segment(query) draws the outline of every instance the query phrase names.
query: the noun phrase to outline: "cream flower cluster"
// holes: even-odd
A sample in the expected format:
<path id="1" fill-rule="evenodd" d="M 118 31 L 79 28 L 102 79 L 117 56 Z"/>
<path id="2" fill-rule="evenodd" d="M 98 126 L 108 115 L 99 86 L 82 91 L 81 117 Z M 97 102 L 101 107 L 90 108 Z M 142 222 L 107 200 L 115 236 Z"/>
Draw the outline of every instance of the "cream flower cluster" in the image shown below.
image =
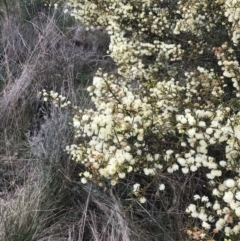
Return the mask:
<path id="1" fill-rule="evenodd" d="M 225 26 L 232 41 L 233 45 L 238 45 L 240 37 L 240 5 L 238 0 L 221 0 L 211 1 L 205 0 L 200 2 L 200 1 L 191 0 L 189 1 L 179 1 L 179 9 L 178 13 L 181 14 L 181 19 L 177 23 L 174 30 L 174 34 L 179 34 L 182 32 L 191 32 L 199 36 L 208 32 L 212 31 L 216 26 L 216 19 L 222 19 L 221 24 Z"/>
<path id="2" fill-rule="evenodd" d="M 236 176 L 233 180 L 232 178 L 227 179 L 222 183 L 220 183 L 213 189 L 212 194 L 216 199 L 214 202 L 210 202 L 208 197 L 205 196 L 201 197 L 199 195 L 195 195 L 194 198 L 197 201 L 198 205 L 192 204 L 189 205 L 186 211 L 193 217 L 201 220 L 203 229 L 208 230 L 212 229 L 212 232 L 216 234 L 220 232 L 224 232 L 227 237 L 238 237 L 240 232 L 240 220 L 239 222 L 240 214 L 240 178 Z M 228 240 L 232 240 L 231 238 Z"/>
<path id="3" fill-rule="evenodd" d="M 223 10 L 224 8 L 224 13 L 228 20 L 231 24 L 231 28 L 229 30 L 229 34 L 232 38 L 233 43 L 236 45 L 239 43 L 240 35 L 240 4 L 238 0 L 225 0 L 224 3 Z"/>
<path id="4" fill-rule="evenodd" d="M 170 40 L 166 42 L 160 40 L 163 36 L 168 35 L 173 31 L 175 25 L 175 21 L 168 21 L 168 19 L 172 18 L 173 13 L 166 7 L 160 6 L 152 1 L 146 2 L 145 0 L 133 1 L 126 1 L 122 0 L 116 1 L 101 1 L 101 7 L 97 7 L 96 1 L 69 1 L 69 5 L 73 7 L 72 14 L 75 18 L 80 19 L 89 28 L 96 28 L 100 26 L 104 26 L 108 32 L 111 39 L 109 49 L 109 53 L 119 66 L 118 73 L 128 79 L 141 78 L 152 78 L 153 76 L 158 74 L 160 65 L 166 69 L 169 70 L 166 64 L 170 61 L 180 60 L 184 52 L 182 45 Z M 148 30 L 152 34 L 156 35 L 156 37 L 152 39 L 147 39 L 147 34 Z M 155 61 L 149 61 L 147 60 L 154 57 Z M 170 75 L 174 75 L 173 71 L 169 71 Z"/>
<path id="5" fill-rule="evenodd" d="M 66 107 L 72 104 L 71 103 L 71 102 L 66 100 L 66 97 L 63 96 L 58 94 L 57 92 L 52 91 L 48 92 L 44 89 L 38 93 L 38 96 L 41 98 L 43 98 L 43 101 L 47 102 L 47 101 L 51 100 L 56 107 Z"/>
<path id="6" fill-rule="evenodd" d="M 92 100 L 95 104 L 97 111 L 90 110 L 80 111 L 73 117 L 73 125 L 75 129 L 75 133 L 76 137 L 87 136 L 93 138 L 89 143 L 67 146 L 67 151 L 72 154 L 74 159 L 84 164 L 88 163 L 90 169 L 97 169 L 100 176 L 111 180 L 113 186 L 121 178 L 125 178 L 127 173 L 136 172 L 140 172 L 150 176 L 155 176 L 158 170 L 163 168 L 162 162 L 160 154 L 152 155 L 148 152 L 149 147 L 144 139 L 148 134 L 149 131 L 154 131 L 155 135 L 162 136 L 169 131 L 171 124 L 165 121 L 168 117 L 167 109 L 169 104 L 160 102 L 158 110 L 164 111 L 160 116 L 146 97 L 137 92 L 133 93 L 128 87 L 117 85 L 117 81 L 107 81 L 108 76 L 99 71 L 93 81 L 95 85 L 88 88 L 92 95 Z M 155 92 L 159 94 L 163 91 L 163 95 L 167 95 L 166 90 L 170 83 L 158 83 L 158 88 Z M 166 151 L 166 156 L 171 154 L 171 151 Z M 167 158 L 162 159 L 167 162 Z M 109 76 L 110 80 L 113 77 Z"/>
<path id="7" fill-rule="evenodd" d="M 178 35 L 182 32 L 191 32 L 198 36 L 201 36 L 202 34 L 206 34 L 206 32 L 210 32 L 216 25 L 217 13 L 217 11 L 211 11 L 210 13 L 209 9 L 218 9 L 218 5 L 217 5 L 216 1 L 207 1 L 209 0 L 199 1 L 191 0 L 189 1 L 180 1 L 178 2 L 179 8 L 180 9 L 176 12 L 181 15 L 181 19 L 176 23 L 174 31 L 174 34 Z"/>
<path id="8" fill-rule="evenodd" d="M 179 171 L 184 174 L 193 173 L 200 169 L 205 171 L 205 177 L 209 182 L 210 195 L 193 196 L 194 203 L 190 203 L 186 211 L 191 217 L 200 220 L 201 227 L 186 231 L 194 240 L 213 240 L 217 233 L 222 232 L 227 240 L 233 240 L 239 232 L 239 199 L 240 195 L 239 184 L 240 168 L 238 163 L 240 150 L 240 122 L 239 67 L 237 50 L 238 44 L 239 4 L 237 0 L 228 1 L 216 0 L 192 1 L 182 1 L 170 7 L 165 1 L 146 0 L 106 0 L 98 1 L 94 0 L 84 1 L 68 0 L 73 16 L 81 21 L 89 28 L 105 27 L 110 36 L 109 53 L 118 66 L 117 73 L 109 74 L 99 70 L 88 88 L 95 109 L 83 110 L 79 108 L 74 109 L 73 125 L 76 139 L 75 144 L 69 145 L 66 149 L 73 159 L 85 166 L 87 170 L 80 174 L 82 184 L 90 180 L 102 185 L 109 181 L 114 186 L 120 181 L 136 174 L 140 174 L 154 181 L 163 172 L 173 173 Z M 132 185 L 132 192 L 140 203 L 145 203 L 144 190 L 140 182 Z M 217 37 L 212 33 L 220 26 L 226 30 L 231 39 L 225 36 L 220 44 L 213 46 Z M 166 186 L 162 183 L 155 183 L 158 189 L 163 191 Z M 57 94 L 44 93 L 45 97 L 60 98 Z M 211 55 L 212 62 L 200 61 L 207 55 Z M 185 60 L 190 66 L 182 65 Z M 212 34 L 214 36 L 209 43 Z"/>
<path id="9" fill-rule="evenodd" d="M 240 92 L 239 94 L 240 88 L 239 86 L 240 82 L 240 68 L 239 63 L 236 59 L 233 48 L 229 46 L 227 42 L 226 42 L 222 44 L 222 46 L 214 48 L 214 51 L 216 56 L 219 61 L 218 60 L 218 65 L 221 66 L 221 70 L 223 71 L 223 76 L 231 79 L 233 87 L 236 89 L 236 96 L 239 97 L 240 97 Z"/>

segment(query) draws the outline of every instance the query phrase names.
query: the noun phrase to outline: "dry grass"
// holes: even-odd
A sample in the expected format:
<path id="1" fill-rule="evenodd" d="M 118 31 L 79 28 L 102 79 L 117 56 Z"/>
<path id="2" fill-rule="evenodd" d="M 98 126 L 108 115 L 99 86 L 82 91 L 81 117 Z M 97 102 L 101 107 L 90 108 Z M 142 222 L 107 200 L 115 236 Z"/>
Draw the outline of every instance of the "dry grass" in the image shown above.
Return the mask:
<path id="1" fill-rule="evenodd" d="M 109 195 L 98 188 L 90 185 L 82 186 L 77 182 L 78 166 L 68 158 L 63 150 L 66 140 L 71 137 L 71 132 L 68 127 L 68 122 L 69 118 L 68 114 L 59 113 L 57 109 L 53 109 L 51 117 L 45 119 L 45 121 L 37 135 L 33 137 L 29 137 L 29 148 L 32 154 L 32 159 L 30 160 L 28 172 L 25 173 L 25 179 L 23 183 L 10 192 L 7 192 L 1 200 L 2 204 L 0 212 L 1 219 L 0 226 L 1 231 L 0 240 L 60 240 L 76 241 L 85 240 L 103 241 L 108 240 L 132 240 L 132 236 L 126 216 L 120 200 L 117 200 L 113 195 Z M 58 128 L 54 130 L 57 125 Z"/>
<path id="2" fill-rule="evenodd" d="M 82 46 L 77 46 L 74 39 L 74 33 L 77 29 L 72 27 L 65 33 L 58 27 L 59 17 L 54 11 L 53 15 L 47 16 L 42 13 L 30 22 L 22 23 L 15 17 L 8 18 L 1 22 L 2 33 L 1 38 L 3 49 L 1 56 L 1 67 L 3 87 L 0 97 L 0 118 L 1 122 L 8 122 L 17 117 L 16 110 L 17 109 L 21 120 L 23 115 L 19 113 L 26 112 L 26 111 L 36 95 L 43 87 L 55 90 L 64 94 L 71 100 L 75 101 L 79 98 L 76 88 L 83 91 L 91 77 L 99 66 L 107 66 L 111 63 L 109 59 L 102 58 L 100 54 L 103 49 L 99 49 L 94 39 L 96 35 L 89 35 L 88 40 L 92 38 L 92 44 L 86 49 L 83 42 Z M 85 83 L 82 82 L 81 75 L 85 73 Z M 79 96 L 85 100 L 87 96 Z"/>

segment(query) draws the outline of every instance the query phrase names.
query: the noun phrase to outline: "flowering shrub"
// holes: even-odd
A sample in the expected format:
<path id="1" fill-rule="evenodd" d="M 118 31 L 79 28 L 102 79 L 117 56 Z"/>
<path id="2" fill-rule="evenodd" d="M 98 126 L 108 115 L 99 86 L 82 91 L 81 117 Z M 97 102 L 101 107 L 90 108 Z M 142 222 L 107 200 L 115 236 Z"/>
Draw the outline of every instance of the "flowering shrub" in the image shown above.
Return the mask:
<path id="1" fill-rule="evenodd" d="M 196 204 L 190 203 L 186 211 L 192 218 L 196 218 L 200 221 L 201 227 L 186 230 L 192 240 L 217 240 L 219 236 L 229 240 L 238 240 L 240 229 L 240 167 L 239 163 L 240 147 L 240 96 L 239 92 L 240 72 L 238 51 L 240 35 L 240 2 L 235 0 L 197 1 L 176 1 L 134 0 L 105 0 L 99 1 L 93 0 L 85 1 L 69 0 L 69 10 L 75 18 L 85 23 L 87 28 L 105 27 L 110 36 L 109 53 L 118 66 L 117 73 L 105 73 L 100 69 L 95 75 L 92 86 L 87 87 L 92 101 L 95 105 L 95 109 L 84 110 L 76 107 L 73 123 L 78 144 L 69 145 L 66 149 L 73 159 L 83 164 L 87 169 L 80 174 L 82 184 L 92 180 L 102 186 L 107 179 L 114 186 L 122 179 L 126 179 L 135 173 L 150 177 L 151 183 L 164 172 L 172 173 L 178 171 L 185 174 L 195 172 L 201 168 L 205 170 L 205 177 L 209 182 L 210 197 L 196 194 L 193 198 Z M 144 189 L 138 182 L 132 186 L 132 192 L 141 203 L 145 203 Z M 165 185 L 158 182 L 159 190 L 164 191 Z M 51 98 L 58 94 L 51 93 Z M 45 98 L 50 95 L 46 93 Z"/>

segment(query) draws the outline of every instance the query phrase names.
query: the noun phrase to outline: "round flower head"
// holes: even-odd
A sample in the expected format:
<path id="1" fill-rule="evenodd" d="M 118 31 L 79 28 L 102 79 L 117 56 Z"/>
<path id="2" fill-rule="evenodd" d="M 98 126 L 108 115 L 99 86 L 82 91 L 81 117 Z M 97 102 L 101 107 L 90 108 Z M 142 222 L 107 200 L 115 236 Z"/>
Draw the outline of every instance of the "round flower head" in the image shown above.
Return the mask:
<path id="1" fill-rule="evenodd" d="M 144 197 L 140 197 L 139 200 L 140 204 L 141 202 L 142 204 L 146 202 L 146 198 Z"/>
<path id="2" fill-rule="evenodd" d="M 228 188 L 233 188 L 235 185 L 235 181 L 232 179 L 228 179 L 224 181 L 224 185 Z"/>
<path id="3" fill-rule="evenodd" d="M 159 186 L 159 190 L 161 190 L 161 191 L 165 190 L 165 185 L 164 184 L 160 184 Z"/>

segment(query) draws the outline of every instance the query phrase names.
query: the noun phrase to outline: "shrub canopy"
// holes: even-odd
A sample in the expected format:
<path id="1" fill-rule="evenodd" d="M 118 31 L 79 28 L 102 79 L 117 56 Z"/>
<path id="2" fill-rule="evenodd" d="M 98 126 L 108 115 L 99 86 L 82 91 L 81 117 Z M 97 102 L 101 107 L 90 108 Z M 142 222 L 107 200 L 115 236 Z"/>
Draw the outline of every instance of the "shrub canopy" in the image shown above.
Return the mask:
<path id="1" fill-rule="evenodd" d="M 158 176 L 165 172 L 171 173 L 179 171 L 185 174 L 203 169 L 205 177 L 209 182 L 209 187 L 212 193 L 210 197 L 194 195 L 197 204 L 190 204 L 186 212 L 201 221 L 199 229 L 188 230 L 189 237 L 196 240 L 214 240 L 219 233 L 230 240 L 237 240 L 240 229 L 240 168 L 239 164 L 240 138 L 240 99 L 239 88 L 240 78 L 239 55 L 240 23 L 240 3 L 236 0 L 173 1 L 139 0 L 94 0 L 84 1 L 68 0 L 67 10 L 77 19 L 84 23 L 87 29 L 105 28 L 110 36 L 109 54 L 118 66 L 116 73 L 105 73 L 100 68 L 93 80 L 93 84 L 88 89 L 96 109 L 76 109 L 73 123 L 77 144 L 68 145 L 67 150 L 75 160 L 85 165 L 88 169 L 81 174 L 81 182 L 86 183 L 89 179 L 102 185 L 108 180 L 114 185 L 120 181 L 136 174 L 150 177 L 151 183 Z M 143 190 L 137 182 L 133 187 L 133 194 L 137 196 L 142 204 L 146 201 Z M 165 188 L 160 184 L 160 191 Z"/>

